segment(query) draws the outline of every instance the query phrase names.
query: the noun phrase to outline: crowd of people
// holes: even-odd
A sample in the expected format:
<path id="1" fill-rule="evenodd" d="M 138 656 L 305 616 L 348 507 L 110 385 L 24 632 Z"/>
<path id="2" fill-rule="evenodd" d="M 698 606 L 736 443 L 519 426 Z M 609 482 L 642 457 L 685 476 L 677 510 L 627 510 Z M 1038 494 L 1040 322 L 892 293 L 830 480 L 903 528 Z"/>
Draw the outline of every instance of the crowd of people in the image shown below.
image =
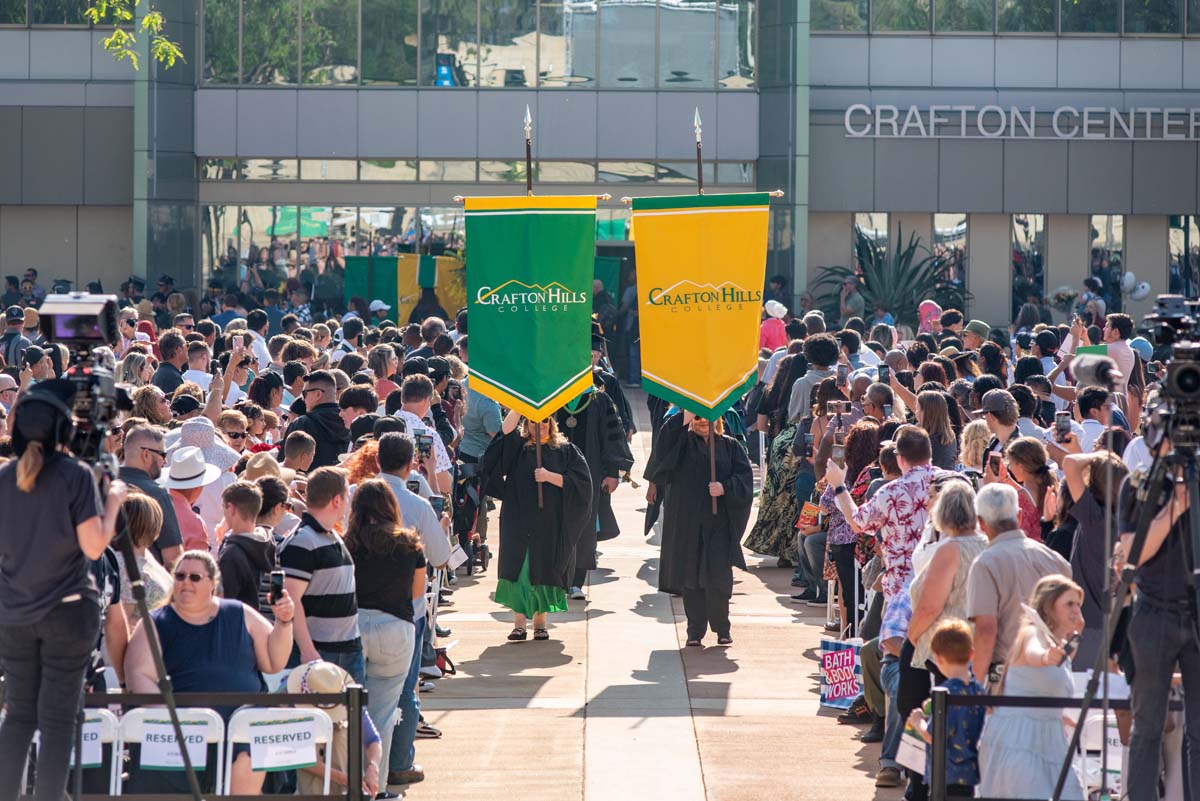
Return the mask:
<path id="1" fill-rule="evenodd" d="M 420 692 L 442 675 L 438 617 L 460 572 L 487 568 L 495 545 L 495 601 L 512 612 L 511 643 L 552 638 L 551 615 L 587 598 L 587 573 L 597 567 L 597 544 L 620 534 L 610 498 L 633 468 L 635 416 L 609 358 L 611 328 L 636 341 L 636 288 L 617 305 L 599 285 L 592 334 L 593 386 L 542 421 L 527 420 L 470 387 L 467 314 L 428 307 L 415 322 L 397 325 L 384 301 L 351 302 L 345 314 L 310 306 L 303 287 L 285 298 L 277 286 L 222 295 L 219 285 L 193 310 L 165 275 L 148 301 L 134 278 L 124 287 L 115 344 L 92 355 L 129 390 L 132 409 L 123 411 L 100 447 L 120 468 L 100 497 L 87 467 L 69 457 L 70 353 L 39 330 L 36 272 L 6 311 L 0 345 L 0 508 L 29 510 L 29 531 L 0 532 L 0 647 L 5 667 L 7 713 L 0 727 L 0 793 L 18 784 L 34 728 L 42 730 L 37 777 L 61 796 L 73 716 L 38 712 L 39 692 L 69 696 L 74 667 L 44 677 L 34 644 L 61 646 L 95 692 L 114 678 L 130 693 L 158 690 L 146 631 L 154 627 L 176 692 L 334 691 L 354 681 L 367 687 L 362 760 L 364 790 L 375 794 L 423 780 L 414 740 L 442 735 L 420 716 Z M 924 704 L 936 684 L 958 694 L 1072 696 L 1072 672 L 1087 671 L 1103 653 L 1131 677 L 1133 710 L 1121 719 L 1130 799 L 1156 800 L 1168 696 L 1177 685 L 1189 702 L 1181 722 L 1194 752 L 1200 735 L 1200 651 L 1172 625 L 1194 619 L 1189 569 L 1186 491 L 1158 516 L 1142 558 L 1127 636 L 1106 644 L 1101 632 L 1133 524 L 1130 482 L 1172 445 L 1147 439 L 1141 418 L 1163 373 L 1164 353 L 1136 334 L 1133 319 L 1089 303 L 1068 325 L 1053 325 L 1034 310 L 1003 329 L 925 301 L 916 330 L 900 325 L 877 303 L 871 321 L 854 280 L 842 287 L 836 325 L 817 310 L 791 315 L 785 279 L 775 275 L 764 294 L 759 386 L 716 421 L 651 396 L 646 526 L 661 523 L 658 589 L 683 599 L 687 647 L 731 646 L 730 600 L 745 548 L 793 571 L 794 603 L 837 608 L 830 635 L 860 639 L 864 691 L 840 720 L 867 726 L 861 740 L 880 744 L 878 787 L 908 786 L 908 801 L 925 797 L 929 776 L 896 761 L 905 725 L 931 740 Z M 948 783 L 954 795 L 1048 797 L 1068 745 L 1058 710 L 952 708 Z M 233 793 L 307 791 L 325 764 L 268 783 L 240 750 L 233 762 Z M 128 568 L 109 543 L 119 527 L 128 531 L 149 614 L 135 604 Z M 144 773 L 126 786 L 146 792 L 184 789 L 180 775 Z M 328 751 L 336 788 L 348 782 L 345 748 Z M 102 610 L 95 632 L 81 622 L 85 603 Z M 636 343 L 619 361 L 636 376 Z M 1074 776 L 1064 798 L 1082 798 L 1083 782 Z M 1191 759 L 1191 786 L 1200 786 L 1200 759 Z M 765 465 L 757 490 L 752 455 Z"/>
<path id="2" fill-rule="evenodd" d="M 843 291 L 836 325 L 817 310 L 795 318 L 773 300 L 764 305 L 760 385 L 746 403 L 756 428 L 770 442 L 757 520 L 743 544 L 793 570 L 794 603 L 825 606 L 836 591 L 837 617 L 825 626 L 835 635 L 860 638 L 864 692 L 838 720 L 868 726 L 860 739 L 880 745 L 877 787 L 907 786 L 906 799 L 918 801 L 929 792 L 926 773 L 901 767 L 896 757 L 906 723 L 930 739 L 924 704 L 937 684 L 956 694 L 1072 697 L 1072 672 L 1085 673 L 1098 663 L 1123 671 L 1132 689 L 1132 715 L 1119 713 L 1126 792 L 1135 801 L 1158 799 L 1165 731 L 1187 730 L 1191 787 L 1200 787 L 1200 666 L 1187 531 L 1188 496 L 1179 473 L 1175 499 L 1158 514 L 1136 570 L 1136 594 L 1123 635 L 1106 644 L 1103 627 L 1134 528 L 1130 476 L 1140 476 L 1172 443 L 1147 439 L 1142 413 L 1160 386 L 1166 354 L 1136 333 L 1133 319 L 1118 312 L 1099 317 L 1092 297 L 1068 325 L 1052 325 L 1034 317 L 1000 329 L 925 300 L 917 330 L 879 319 L 866 323 L 853 285 Z M 1069 744 L 1061 709 L 1002 708 L 984 716 L 982 706 L 954 706 L 949 723 L 948 786 L 953 796 L 1050 798 Z M 1182 718 L 1166 714 L 1168 696 L 1181 689 L 1187 704 Z M 1071 773 L 1063 798 L 1083 798 L 1082 779 Z"/>
<path id="3" fill-rule="evenodd" d="M 119 341 L 92 354 L 129 393 L 132 408 L 121 412 L 101 446 L 120 468 L 100 500 L 88 469 L 65 452 L 71 438 L 54 420 L 74 404 L 68 351 L 40 333 L 36 303 L 8 306 L 0 346 L 0 489 L 6 509 L 34 506 L 30 527 L 0 534 L 5 576 L 21 575 L 62 597 L 73 590 L 103 611 L 98 631 L 75 627 L 73 655 L 93 692 L 115 679 L 128 692 L 156 693 L 159 686 L 146 632 L 153 625 L 175 692 L 262 692 L 320 685 L 338 690 L 353 681 L 366 687 L 363 788 L 373 795 L 424 780 L 414 740 L 442 736 L 421 717 L 419 695 L 444 674 L 436 609 L 450 603 L 458 576 L 495 565 L 496 601 L 514 613 L 510 641 L 533 640 L 550 639 L 548 615 L 586 597 L 587 571 L 596 566 L 596 544 L 620 533 L 608 498 L 632 466 L 633 413 L 604 356 L 607 340 L 598 324 L 592 334 L 594 385 L 541 424 L 524 420 L 470 387 L 467 314 L 424 317 L 419 324 L 393 324 L 383 301 L 333 317 L 279 304 L 276 291 L 223 296 L 219 313 L 174 309 L 165 322 L 155 306 L 173 296 L 166 276 L 148 307 L 132 278 L 118 312 Z M 16 787 L 22 742 L 41 728 L 38 780 L 59 788 L 66 775 L 49 768 L 75 719 L 40 720 L 37 658 L 16 659 L 13 650 L 50 635 L 36 629 L 44 611 L 4 601 L 3 635 L 7 714 L 0 729 L 0 785 Z M 232 787 L 236 794 L 305 790 L 324 762 L 281 784 L 250 768 L 249 754 L 238 750 L 233 764 Z M 145 590 L 149 618 L 140 613 L 125 564 L 107 542 L 117 528 L 121 511 Z M 131 771 L 129 791 L 187 791 L 180 774 Z M 336 791 L 347 782 L 345 748 L 329 751 Z M 58 530 L 51 548 L 30 548 L 30 531 Z M 500 544 L 487 542 L 488 523 L 499 503 Z"/>

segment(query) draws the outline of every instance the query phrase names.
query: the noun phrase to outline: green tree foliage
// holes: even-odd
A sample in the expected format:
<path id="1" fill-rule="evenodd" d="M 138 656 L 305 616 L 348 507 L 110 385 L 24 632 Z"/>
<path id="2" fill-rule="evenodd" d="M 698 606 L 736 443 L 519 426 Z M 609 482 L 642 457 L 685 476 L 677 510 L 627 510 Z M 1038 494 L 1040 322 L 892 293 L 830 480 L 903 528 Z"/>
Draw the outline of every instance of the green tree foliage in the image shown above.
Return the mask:
<path id="1" fill-rule="evenodd" d="M 861 8 L 859 3 L 854 0 L 813 0 L 811 7 L 812 29 L 818 31 L 866 31 L 866 14 L 865 3 Z"/>
<path id="2" fill-rule="evenodd" d="M 103 46 L 117 61 L 129 60 L 135 70 L 140 68 L 137 50 L 137 35 L 149 36 L 149 52 L 152 59 L 168 68 L 185 59 L 179 44 L 163 34 L 165 20 L 162 14 L 152 8 L 143 15 L 140 24 L 135 22 L 137 8 L 143 0 L 92 0 L 91 4 L 83 11 L 87 21 L 96 26 L 112 25 L 112 33 L 103 40 Z"/>
<path id="3" fill-rule="evenodd" d="M 959 32 L 991 32 L 993 27 L 993 0 L 938 0 L 935 4 L 935 29 L 940 32 L 946 31 Z"/>
<path id="4" fill-rule="evenodd" d="M 873 29 L 881 31 L 929 31 L 930 0 L 872 0 Z"/>
<path id="5" fill-rule="evenodd" d="M 1053 33 L 1055 29 L 1055 0 L 1000 0 L 999 6 L 998 27 L 999 32 L 1046 32 Z"/>

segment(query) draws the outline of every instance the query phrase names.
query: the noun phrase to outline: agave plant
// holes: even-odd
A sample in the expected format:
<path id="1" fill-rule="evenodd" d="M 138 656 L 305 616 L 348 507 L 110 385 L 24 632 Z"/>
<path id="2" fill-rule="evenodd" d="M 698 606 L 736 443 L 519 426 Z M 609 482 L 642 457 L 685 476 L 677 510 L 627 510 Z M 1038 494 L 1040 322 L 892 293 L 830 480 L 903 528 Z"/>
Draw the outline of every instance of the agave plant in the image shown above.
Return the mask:
<path id="1" fill-rule="evenodd" d="M 856 227 L 856 257 L 860 270 L 843 266 L 822 267 L 811 289 L 819 307 L 833 312 L 835 320 L 840 304 L 840 287 L 847 277 L 858 279 L 869 319 L 875 301 L 882 301 L 898 323 L 917 328 L 919 303 L 927 299 L 934 300 L 943 308 L 956 308 L 965 311 L 972 296 L 962 285 L 951 280 L 951 264 L 944 256 L 932 254 L 915 233 L 910 233 L 907 245 L 889 254 Z M 898 231 L 898 240 L 903 242 L 902 231 Z"/>

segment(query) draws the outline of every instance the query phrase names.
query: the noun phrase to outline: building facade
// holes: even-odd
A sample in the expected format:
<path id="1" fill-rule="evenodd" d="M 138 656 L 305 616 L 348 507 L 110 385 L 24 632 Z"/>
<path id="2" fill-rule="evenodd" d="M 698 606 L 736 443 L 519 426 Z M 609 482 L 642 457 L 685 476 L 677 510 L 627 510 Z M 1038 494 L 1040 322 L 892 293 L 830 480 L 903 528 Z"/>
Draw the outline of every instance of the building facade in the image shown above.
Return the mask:
<path id="1" fill-rule="evenodd" d="M 1120 293 L 1126 271 L 1158 292 L 1184 288 L 1200 239 L 1195 217 L 1200 191 L 1200 4 L 1194 0 L 810 0 L 435 0 L 158 0 L 188 60 L 170 69 L 114 63 L 82 17 L 83 0 L 0 0 L 0 275 L 37 267 L 44 278 L 102 279 L 109 290 L 128 274 L 174 274 L 182 287 L 262 258 L 285 266 L 375 249 L 460 244 L 463 219 L 455 195 L 519 192 L 526 176 L 521 120 L 528 105 L 534 118 L 534 177 L 539 193 L 611 193 L 601 209 L 597 236 L 616 248 L 628 237 L 622 196 L 694 192 L 693 110 L 702 118 L 704 183 L 707 191 L 785 190 L 772 211 L 768 273 L 788 276 L 796 294 L 830 266 L 852 264 L 858 234 L 892 250 L 915 234 L 923 247 L 948 256 L 973 296 L 969 313 L 1000 325 L 1011 321 L 1021 299 L 1102 275 L 1112 288 L 1111 304 L 1141 315 L 1151 304 Z"/>

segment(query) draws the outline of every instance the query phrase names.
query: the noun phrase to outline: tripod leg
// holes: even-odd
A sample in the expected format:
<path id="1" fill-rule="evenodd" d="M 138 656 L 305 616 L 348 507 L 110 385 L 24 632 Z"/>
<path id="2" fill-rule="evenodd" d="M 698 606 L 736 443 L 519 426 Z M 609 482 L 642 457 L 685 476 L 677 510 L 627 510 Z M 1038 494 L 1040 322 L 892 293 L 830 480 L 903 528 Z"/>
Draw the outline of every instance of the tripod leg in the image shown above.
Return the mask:
<path id="1" fill-rule="evenodd" d="M 74 797 L 75 801 L 81 801 L 83 793 L 83 772 L 82 761 L 83 731 L 86 719 L 86 710 L 84 704 L 86 693 L 86 682 L 79 702 L 74 741 L 74 758 L 73 779 Z"/>

